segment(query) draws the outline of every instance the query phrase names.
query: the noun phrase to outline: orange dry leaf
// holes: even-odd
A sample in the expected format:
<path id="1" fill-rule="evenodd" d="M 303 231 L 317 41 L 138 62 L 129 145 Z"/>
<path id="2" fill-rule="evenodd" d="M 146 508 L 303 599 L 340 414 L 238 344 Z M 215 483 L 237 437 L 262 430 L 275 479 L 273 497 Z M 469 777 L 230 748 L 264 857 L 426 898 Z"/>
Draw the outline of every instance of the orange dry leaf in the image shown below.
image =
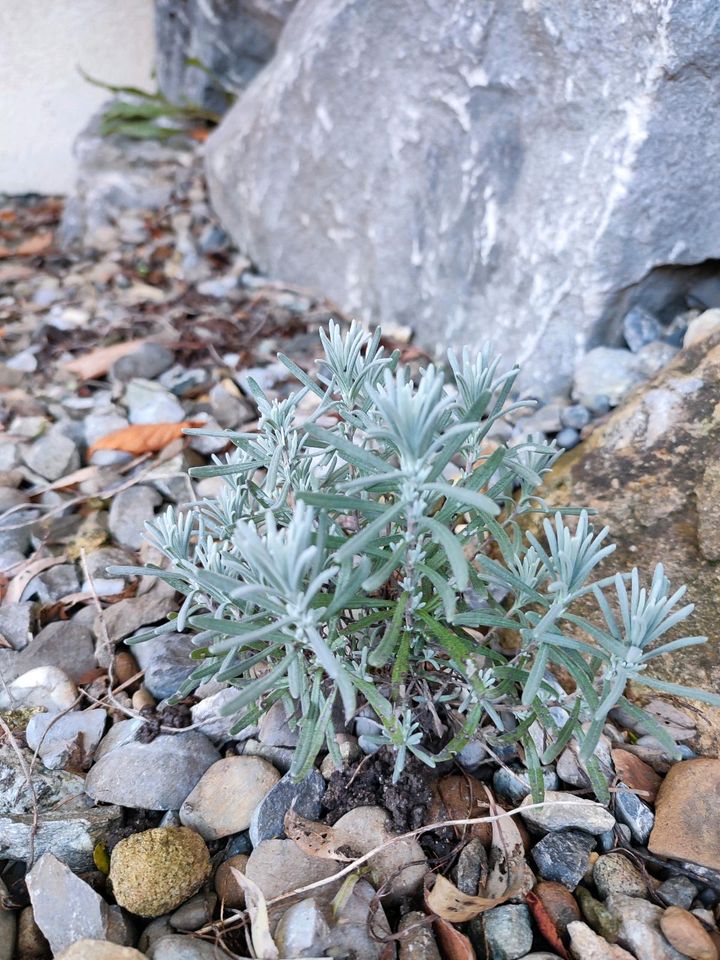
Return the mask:
<path id="1" fill-rule="evenodd" d="M 440 918 L 436 918 L 433 925 L 436 938 L 443 960 L 476 960 L 476 954 L 468 938 L 450 923 Z"/>
<path id="2" fill-rule="evenodd" d="M 82 379 L 93 379 L 105 375 L 115 361 L 134 352 L 145 343 L 146 339 L 136 339 L 106 347 L 99 348 L 87 354 L 77 357 L 63 365 L 64 369 Z"/>
<path id="3" fill-rule="evenodd" d="M 202 426 L 202 421 L 185 421 L 177 423 L 160 423 L 144 425 L 132 425 L 112 432 L 94 443 L 88 450 L 88 456 L 98 450 L 116 450 L 125 452 L 135 455 L 160 451 L 170 443 L 182 437 L 184 429 Z"/>
<path id="4" fill-rule="evenodd" d="M 45 252 L 52 246 L 53 240 L 53 232 L 44 232 L 31 237 L 24 241 L 16 248 L 15 253 L 21 256 L 34 256 Z"/>

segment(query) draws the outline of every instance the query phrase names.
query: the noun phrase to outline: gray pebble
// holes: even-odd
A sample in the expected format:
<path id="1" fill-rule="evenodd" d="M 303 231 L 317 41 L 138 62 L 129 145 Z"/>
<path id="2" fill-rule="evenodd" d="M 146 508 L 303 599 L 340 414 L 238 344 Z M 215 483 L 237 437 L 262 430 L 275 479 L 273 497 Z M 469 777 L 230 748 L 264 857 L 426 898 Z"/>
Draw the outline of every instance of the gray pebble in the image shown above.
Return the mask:
<path id="1" fill-rule="evenodd" d="M 314 769 L 302 780 L 295 783 L 288 772 L 270 790 L 254 810 L 249 829 L 249 835 L 254 848 L 264 840 L 284 837 L 284 818 L 288 810 L 292 808 L 300 815 L 311 820 L 319 819 L 321 812 L 321 801 L 326 789 L 326 784 L 318 770 Z"/>
<path id="2" fill-rule="evenodd" d="M 689 910 L 698 893 L 698 887 L 687 877 L 680 875 L 679 876 L 671 877 L 666 880 L 657 888 L 656 892 L 666 905 L 671 906 L 676 906 Z M 714 899 L 717 895 L 712 891 Z"/>
<path id="3" fill-rule="evenodd" d="M 662 337 L 663 329 L 656 317 L 649 311 L 640 305 L 636 305 L 626 314 L 623 320 L 623 336 L 630 350 L 636 353 L 645 345 Z"/>
<path id="4" fill-rule="evenodd" d="M 532 946 L 533 934 L 528 907 L 523 904 L 505 904 L 488 910 L 483 916 L 484 933 L 488 960 L 516 960 L 525 956 Z"/>
<path id="5" fill-rule="evenodd" d="M 500 768 L 493 774 L 493 787 L 499 798 L 515 806 L 519 806 L 524 799 L 531 793 L 527 770 L 516 765 L 510 768 Z M 543 769 L 543 779 L 546 790 L 554 791 L 558 789 L 560 784 L 556 772 L 551 768 L 547 767 Z"/>
<path id="6" fill-rule="evenodd" d="M 590 855 L 596 845 L 596 838 L 579 830 L 568 830 L 563 832 L 547 834 L 541 841 L 532 848 L 531 854 L 540 875 L 544 879 L 561 883 L 569 889 L 574 890 L 588 869 Z"/>
<path id="7" fill-rule="evenodd" d="M 641 873 L 627 857 L 620 853 L 611 853 L 599 857 L 593 868 L 593 880 L 600 896 L 603 900 L 613 893 L 619 893 L 635 897 L 647 898 L 647 886 Z"/>
<path id="8" fill-rule="evenodd" d="M 628 827 L 634 840 L 638 843 L 643 845 L 647 843 L 654 824 L 654 814 L 650 809 L 637 795 L 632 793 L 628 789 L 619 789 L 615 795 L 615 810 L 618 819 Z M 618 784 L 620 788 L 625 785 Z"/>
<path id="9" fill-rule="evenodd" d="M 576 429 L 570 428 L 565 428 L 557 434 L 556 439 L 559 446 L 567 450 L 574 448 L 580 441 L 580 434 Z"/>
<path id="10" fill-rule="evenodd" d="M 35 473 L 47 480 L 54 481 L 78 469 L 80 465 L 79 454 L 75 443 L 58 430 L 53 429 L 30 445 L 22 450 L 22 456 L 27 466 Z"/>
<path id="11" fill-rule="evenodd" d="M 156 508 L 162 503 L 162 497 L 156 490 L 149 486 L 139 484 L 122 491 L 115 496 L 112 502 L 109 515 L 109 528 L 116 540 L 123 546 L 138 550 L 144 539 L 146 522 L 153 519 Z"/>
<path id="12" fill-rule="evenodd" d="M 561 410 L 561 422 L 563 427 L 581 430 L 590 423 L 591 417 L 590 411 L 586 407 L 581 404 L 574 404 Z"/>
<path id="13" fill-rule="evenodd" d="M 113 363 L 110 370 L 112 378 L 121 382 L 127 382 L 134 378 L 153 380 L 172 366 L 174 359 L 173 351 L 162 345 L 155 343 L 145 343 L 132 353 L 120 358 Z"/>

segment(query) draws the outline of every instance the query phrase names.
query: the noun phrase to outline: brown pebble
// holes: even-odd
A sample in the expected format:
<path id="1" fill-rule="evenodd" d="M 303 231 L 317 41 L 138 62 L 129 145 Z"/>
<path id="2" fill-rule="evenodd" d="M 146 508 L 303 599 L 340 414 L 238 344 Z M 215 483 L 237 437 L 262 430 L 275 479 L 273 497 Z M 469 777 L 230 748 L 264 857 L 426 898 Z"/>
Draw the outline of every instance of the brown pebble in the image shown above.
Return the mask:
<path id="1" fill-rule="evenodd" d="M 140 672 L 140 667 L 131 652 L 122 650 L 113 656 L 112 671 L 112 675 L 115 687 L 121 686 L 126 683 Z"/>
<path id="2" fill-rule="evenodd" d="M 717 805 L 720 792 L 720 759 L 699 758 L 676 763 L 666 777 L 657 795 L 655 823 L 648 842 L 648 849 L 656 855 L 695 863 L 716 870 L 720 870 L 720 833 L 717 829 Z"/>
<path id="3" fill-rule="evenodd" d="M 244 891 L 233 875 L 233 869 L 237 870 L 244 874 L 249 857 L 244 854 L 237 854 L 220 864 L 215 875 L 215 889 L 219 899 L 226 908 L 239 909 L 244 908 L 245 898 Z"/>
<path id="4" fill-rule="evenodd" d="M 673 906 L 667 908 L 660 919 L 660 927 L 663 934 L 672 946 L 692 960 L 718 960 L 718 954 L 713 940 L 698 919 L 689 912 L 679 907 Z"/>
<path id="5" fill-rule="evenodd" d="M 135 711 L 140 712 L 145 708 L 149 707 L 152 708 L 156 705 L 156 700 L 148 690 L 143 685 L 132 695 L 132 707 Z"/>
<path id="6" fill-rule="evenodd" d="M 566 936 L 568 923 L 581 920 L 581 914 L 575 898 L 563 884 L 552 881 L 541 881 L 534 887 L 533 892 L 538 898 L 562 937 Z"/>
<path id="7" fill-rule="evenodd" d="M 17 942 L 17 954 L 18 960 L 48 960 L 51 956 L 50 947 L 44 935 L 35 922 L 32 907 L 26 907 L 21 912 L 18 919 Z"/>
<path id="8" fill-rule="evenodd" d="M 648 802 L 654 804 L 662 779 L 652 768 L 649 764 L 633 754 L 623 749 L 614 749 L 611 754 L 614 765 L 619 778 L 631 789 L 641 791 L 642 798 Z"/>

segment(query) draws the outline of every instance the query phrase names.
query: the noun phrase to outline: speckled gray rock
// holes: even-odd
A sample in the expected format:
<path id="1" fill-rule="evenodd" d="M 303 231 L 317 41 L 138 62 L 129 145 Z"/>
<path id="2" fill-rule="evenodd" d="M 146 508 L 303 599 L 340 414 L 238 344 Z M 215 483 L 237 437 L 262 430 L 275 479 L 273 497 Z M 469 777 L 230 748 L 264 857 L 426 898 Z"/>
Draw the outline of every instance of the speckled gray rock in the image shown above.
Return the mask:
<path id="1" fill-rule="evenodd" d="M 313 769 L 304 779 L 296 783 L 292 779 L 289 773 L 282 777 L 256 807 L 249 826 L 249 835 L 254 847 L 262 841 L 284 836 L 284 816 L 290 808 L 300 815 L 311 820 L 318 820 L 322 811 L 321 801 L 326 789 L 326 783 L 319 771 Z"/>
<path id="2" fill-rule="evenodd" d="M 634 865 L 629 858 L 620 853 L 609 853 L 598 858 L 593 867 L 593 880 L 600 896 L 604 899 L 614 892 L 634 897 L 647 898 L 647 886 L 640 871 Z"/>
<path id="3" fill-rule="evenodd" d="M 510 803 L 513 807 L 519 806 L 531 791 L 528 781 L 528 773 L 524 768 L 508 767 L 501 767 L 493 774 L 493 788 L 500 798 Z M 543 768 L 543 775 L 544 786 L 546 791 L 556 791 L 560 784 L 558 777 L 553 768 Z"/>
<path id="4" fill-rule="evenodd" d="M 561 883 L 569 889 L 574 890 L 588 869 L 590 854 L 596 846 L 596 838 L 578 830 L 568 830 L 561 832 L 548 834 L 532 848 L 531 855 L 536 864 L 540 876 L 544 879 Z"/>
<path id="5" fill-rule="evenodd" d="M 107 904 L 93 889 L 50 853 L 45 853 L 35 864 L 27 876 L 27 885 L 36 922 L 48 941 L 53 952 L 57 955 L 81 938 L 107 940 L 116 943 L 123 944 L 128 942 L 128 931 L 119 908 Z"/>
<path id="6" fill-rule="evenodd" d="M 120 545 L 137 550 L 143 542 L 145 531 L 145 523 L 153 519 L 156 509 L 162 501 L 161 495 L 150 486 L 138 484 L 120 492 L 113 498 L 109 515 L 109 529 Z"/>
<path id="7" fill-rule="evenodd" d="M 594 835 L 599 835 L 614 827 L 615 819 L 600 803 L 577 797 L 567 792 L 546 790 L 544 800 L 547 806 L 526 810 L 522 808 L 532 804 L 532 798 L 527 796 L 521 805 L 521 814 L 526 823 L 532 827 L 551 832 L 575 828 Z"/>
<path id="8" fill-rule="evenodd" d="M 483 913 L 483 924 L 488 960 L 515 960 L 526 955 L 532 946 L 533 936 L 529 910 L 524 904 L 504 904 Z"/>
<path id="9" fill-rule="evenodd" d="M 121 804 L 132 808 L 158 810 L 177 810 L 208 768 L 219 759 L 219 753 L 210 741 L 196 730 L 183 733 L 162 735 L 146 744 L 135 741 L 126 742 L 104 753 L 89 771 L 85 784 L 85 790 L 90 797 L 100 802 Z"/>
<path id="10" fill-rule="evenodd" d="M 641 283 L 658 265 L 697 264 L 716 256 L 720 237 L 720 200 L 703 171 L 716 168 L 717 147 L 713 105 L 718 92 L 715 0 L 663 5 L 644 0 L 629 12 L 626 3 L 561 5 L 549 0 L 518 4 L 465 0 L 436 4 L 406 1 L 319 0 L 298 5 L 286 23 L 276 54 L 227 115 L 207 145 L 211 198 L 228 231 L 263 271 L 327 293 L 352 315 L 413 325 L 434 349 L 439 337 L 461 344 L 490 338 L 508 362 L 521 360 L 529 385 L 541 384 L 547 397 L 570 379 L 575 357 L 602 332 L 617 331 Z"/>
<path id="11" fill-rule="evenodd" d="M 689 910 L 699 891 L 697 886 L 685 876 L 679 875 L 667 879 L 657 888 L 656 892 L 661 899 L 668 905 L 674 905 Z"/>
<path id="12" fill-rule="evenodd" d="M 645 900 L 614 893 L 606 900 L 606 906 L 621 922 L 618 938 L 619 943 L 630 950 L 638 960 L 683 960 L 683 956 L 669 944 L 660 931 L 660 919 L 663 914 L 663 909 Z"/>
<path id="13" fill-rule="evenodd" d="M 655 819 L 653 812 L 637 795 L 624 788 L 624 784 L 618 784 L 619 788 L 615 795 L 615 811 L 619 820 L 627 825 L 635 841 L 642 845 L 647 844 Z"/>

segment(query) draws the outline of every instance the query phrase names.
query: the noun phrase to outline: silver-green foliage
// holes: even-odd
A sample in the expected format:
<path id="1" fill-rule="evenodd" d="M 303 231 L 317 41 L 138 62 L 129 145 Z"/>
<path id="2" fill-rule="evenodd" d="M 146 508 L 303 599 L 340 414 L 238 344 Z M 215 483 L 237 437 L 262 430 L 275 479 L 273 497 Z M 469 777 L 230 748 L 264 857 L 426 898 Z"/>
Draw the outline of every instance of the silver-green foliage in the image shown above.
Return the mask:
<path id="1" fill-rule="evenodd" d="M 545 521 L 543 542 L 525 531 L 529 514 L 545 511 L 535 492 L 558 451 L 532 438 L 512 448 L 487 441 L 494 423 L 508 411 L 517 369 L 503 374 L 490 354 L 449 356 L 452 385 L 431 365 L 417 377 L 380 347 L 380 331 L 371 337 L 355 324 L 346 334 L 333 324 L 321 338 L 324 355 L 313 380 L 286 357 L 280 357 L 303 386 L 285 400 L 269 400 L 254 386 L 260 417 L 257 433 L 228 434 L 235 451 L 215 464 L 190 471 L 196 477 L 222 476 L 226 484 L 220 495 L 182 512 L 170 509 L 150 527 L 150 536 L 170 563 L 154 572 L 186 596 L 178 617 L 144 636 L 194 629 L 198 667 L 179 693 L 185 695 L 210 678 L 231 683 L 238 692 L 225 711 L 237 716 L 236 731 L 255 722 L 279 700 L 300 731 L 292 773 L 303 777 L 324 747 L 338 760 L 334 724 L 367 706 L 381 725 L 376 740 L 395 749 L 398 776 L 409 752 L 431 765 L 450 758 L 477 735 L 491 745 L 521 743 L 537 795 L 541 790 L 540 766 L 552 761 L 573 736 L 598 793 L 606 787 L 593 753 L 609 710 L 618 704 L 637 712 L 623 696 L 628 679 L 671 693 L 686 691 L 645 674 L 650 659 L 706 639 L 692 636 L 656 644 L 691 613 L 692 605 L 679 606 L 685 588 L 673 592 L 659 565 L 647 590 L 637 573 L 597 578 L 598 568 L 613 550 L 605 530 L 595 533 L 584 511 L 568 523 L 560 513 Z M 575 688 L 567 693 L 552 677 L 554 667 L 572 679 Z M 677 748 L 656 724 L 655 733 L 674 754 Z M 717 704 L 720 698 L 694 690 L 691 695 Z M 432 754 L 428 741 L 443 744 Z"/>

